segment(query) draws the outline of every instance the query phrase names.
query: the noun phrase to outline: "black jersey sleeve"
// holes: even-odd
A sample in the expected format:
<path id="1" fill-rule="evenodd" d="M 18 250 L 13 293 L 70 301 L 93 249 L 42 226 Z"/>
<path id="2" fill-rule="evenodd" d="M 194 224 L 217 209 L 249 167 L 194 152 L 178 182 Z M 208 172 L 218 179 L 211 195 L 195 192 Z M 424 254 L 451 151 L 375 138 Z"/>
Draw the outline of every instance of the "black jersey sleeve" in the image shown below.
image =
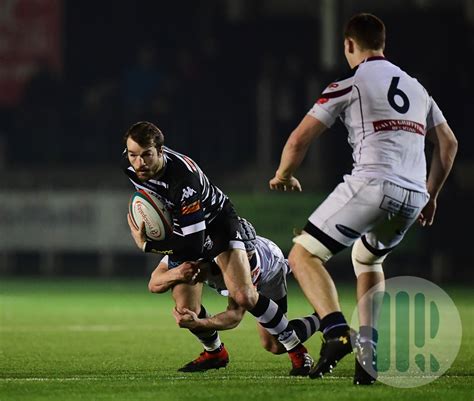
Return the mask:
<path id="1" fill-rule="evenodd" d="M 144 251 L 147 252 L 155 253 L 172 256 L 174 261 L 179 264 L 185 261 L 194 261 L 200 258 L 202 254 L 204 239 L 204 230 L 184 237 L 174 235 L 169 239 L 158 241 L 154 241 L 150 240 L 146 242 Z"/>

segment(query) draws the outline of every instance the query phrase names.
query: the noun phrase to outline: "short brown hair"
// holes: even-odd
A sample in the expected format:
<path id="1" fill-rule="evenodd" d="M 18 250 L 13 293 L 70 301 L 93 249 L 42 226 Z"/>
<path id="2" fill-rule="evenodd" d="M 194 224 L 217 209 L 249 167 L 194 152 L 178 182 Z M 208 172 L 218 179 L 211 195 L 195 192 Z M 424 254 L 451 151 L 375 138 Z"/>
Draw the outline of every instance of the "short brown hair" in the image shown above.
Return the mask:
<path id="1" fill-rule="evenodd" d="M 385 46 L 385 26 L 381 19 L 372 14 L 366 13 L 360 13 L 353 16 L 348 22 L 345 29 L 344 36 L 346 38 L 351 38 L 356 41 L 359 46 L 364 50 L 383 50 Z"/>
<path id="2" fill-rule="evenodd" d="M 128 138 L 132 139 L 139 145 L 144 148 L 153 146 L 159 149 L 163 146 L 164 142 L 164 136 L 160 129 L 157 126 L 150 122 L 145 121 L 141 121 L 132 125 L 127 131 L 124 137 L 124 141 L 125 147 Z"/>

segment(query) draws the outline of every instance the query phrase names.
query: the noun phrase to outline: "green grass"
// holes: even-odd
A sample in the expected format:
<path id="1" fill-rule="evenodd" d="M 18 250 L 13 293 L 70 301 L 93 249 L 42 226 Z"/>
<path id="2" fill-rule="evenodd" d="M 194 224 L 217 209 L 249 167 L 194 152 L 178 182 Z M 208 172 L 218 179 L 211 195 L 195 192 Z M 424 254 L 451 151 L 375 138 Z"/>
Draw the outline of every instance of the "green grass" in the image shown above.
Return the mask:
<path id="1" fill-rule="evenodd" d="M 379 383 L 366 389 L 352 386 L 353 357 L 347 357 L 340 363 L 332 376 L 318 381 L 287 376 L 289 361 L 286 355 L 275 356 L 268 353 L 260 346 L 253 318 L 249 314 L 237 329 L 220 333 L 231 355 L 231 362 L 227 369 L 197 374 L 179 374 L 176 369 L 196 356 L 202 349 L 186 330 L 177 328 L 171 315 L 172 303 L 170 294 L 154 295 L 146 292 L 146 279 L 121 281 L 95 280 L 46 280 L 42 278 L 23 280 L 2 278 L 0 284 L 0 401 L 25 400 L 134 400 L 273 400 L 339 400 L 343 399 L 366 400 L 472 400 L 474 395 L 474 351 L 473 347 L 474 297 L 472 290 L 466 287 L 451 287 L 445 288 L 458 307 L 463 321 L 463 342 L 456 361 L 442 377 L 424 386 L 410 389 L 395 388 Z M 306 315 L 311 309 L 297 287 L 291 287 L 289 297 L 289 317 Z M 342 310 L 350 317 L 354 304 L 354 287 L 345 285 L 341 288 Z M 210 311 L 217 312 L 225 307 L 226 299 L 206 290 L 203 302 Z M 318 333 L 306 343 L 314 356 L 318 354 L 320 342 Z"/>

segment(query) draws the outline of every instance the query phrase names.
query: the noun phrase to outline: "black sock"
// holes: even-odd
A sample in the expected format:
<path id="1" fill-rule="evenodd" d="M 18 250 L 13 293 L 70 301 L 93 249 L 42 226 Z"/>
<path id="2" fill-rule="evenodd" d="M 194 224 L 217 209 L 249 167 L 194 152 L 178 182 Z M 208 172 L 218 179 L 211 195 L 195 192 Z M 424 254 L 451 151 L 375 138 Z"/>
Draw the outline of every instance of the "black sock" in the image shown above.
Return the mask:
<path id="1" fill-rule="evenodd" d="M 325 337 L 333 338 L 338 336 L 347 334 L 349 327 L 345 318 L 341 312 L 334 312 L 325 316 L 321 321 L 321 325 L 320 329 Z"/>
<path id="2" fill-rule="evenodd" d="M 217 331 L 215 330 L 210 330 L 206 331 L 190 329 L 190 332 L 194 334 L 201 343 L 206 351 L 211 353 L 215 352 L 219 352 L 222 348 L 222 344 Z M 201 309 L 198 315 L 199 318 L 204 318 L 210 316 L 203 305 L 201 305 Z"/>
<path id="3" fill-rule="evenodd" d="M 272 335 L 277 337 L 278 341 L 284 346 L 287 351 L 294 349 L 300 342 L 300 341 L 295 331 L 288 321 L 281 307 L 279 307 L 277 303 L 261 294 L 260 293 L 255 307 L 247 311 L 250 313 L 256 318 L 260 325 Z"/>
<path id="4" fill-rule="evenodd" d="M 378 341 L 378 333 L 377 329 L 371 326 L 360 326 L 359 333 L 359 341 L 363 342 L 368 341 L 369 341 L 375 345 Z"/>
<path id="5" fill-rule="evenodd" d="M 315 312 L 311 315 L 300 318 L 297 318 L 290 321 L 290 324 L 294 329 L 297 335 L 301 342 L 305 342 L 309 338 L 320 328 L 320 320 L 318 314 Z"/>

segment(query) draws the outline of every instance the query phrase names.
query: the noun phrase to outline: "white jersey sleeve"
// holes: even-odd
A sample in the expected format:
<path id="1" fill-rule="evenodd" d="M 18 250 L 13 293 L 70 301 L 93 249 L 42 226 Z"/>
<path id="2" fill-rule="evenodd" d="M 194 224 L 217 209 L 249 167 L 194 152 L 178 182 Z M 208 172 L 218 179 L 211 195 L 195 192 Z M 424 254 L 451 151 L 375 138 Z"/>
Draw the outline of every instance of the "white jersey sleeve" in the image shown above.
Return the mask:
<path id="1" fill-rule="evenodd" d="M 352 89 L 352 77 L 332 83 L 325 89 L 317 101 L 307 114 L 319 120 L 327 127 L 331 127 L 339 116 L 350 102 Z"/>
<path id="2" fill-rule="evenodd" d="M 430 99 L 431 101 L 430 106 L 431 106 L 428 112 L 426 128 L 426 130 L 428 130 L 432 128 L 445 122 L 446 122 L 446 120 L 442 112 L 432 97 Z"/>

